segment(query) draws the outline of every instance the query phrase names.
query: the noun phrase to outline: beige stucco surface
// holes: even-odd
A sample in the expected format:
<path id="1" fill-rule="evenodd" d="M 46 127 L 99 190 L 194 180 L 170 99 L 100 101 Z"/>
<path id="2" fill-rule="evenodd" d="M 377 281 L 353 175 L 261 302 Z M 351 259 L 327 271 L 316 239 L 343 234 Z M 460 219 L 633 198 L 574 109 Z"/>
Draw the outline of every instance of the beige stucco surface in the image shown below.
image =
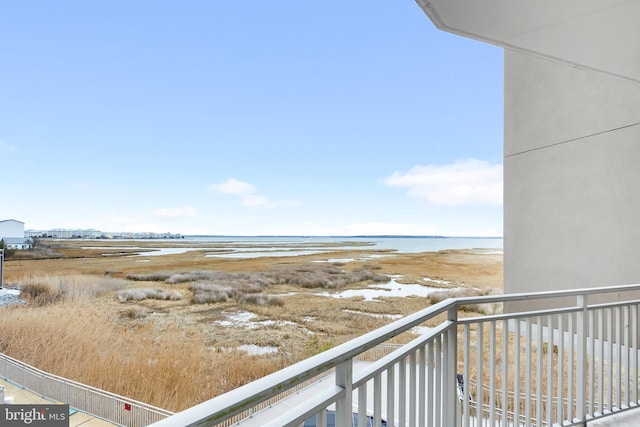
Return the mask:
<path id="1" fill-rule="evenodd" d="M 504 176 L 505 292 L 523 292 L 635 283 L 640 283 L 640 84 L 507 50 L 505 54 L 505 121 Z"/>

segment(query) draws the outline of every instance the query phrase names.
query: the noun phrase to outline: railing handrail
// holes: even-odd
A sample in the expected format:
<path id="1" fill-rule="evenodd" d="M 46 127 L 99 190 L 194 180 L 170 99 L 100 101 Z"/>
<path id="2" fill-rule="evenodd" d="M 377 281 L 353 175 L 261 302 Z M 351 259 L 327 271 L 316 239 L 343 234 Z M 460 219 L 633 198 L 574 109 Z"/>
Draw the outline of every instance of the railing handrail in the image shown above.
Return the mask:
<path id="1" fill-rule="evenodd" d="M 625 285 L 542 292 L 452 298 L 440 302 L 333 348 L 248 384 L 195 406 L 156 423 L 154 427 L 168 427 L 176 425 L 213 425 L 250 409 L 261 402 L 281 393 L 287 389 L 308 379 L 323 373 L 353 359 L 365 351 L 385 342 L 389 339 L 443 313 L 449 313 L 465 305 L 471 305 L 566 297 L 575 297 L 616 292 L 640 291 L 640 284 Z M 532 312 L 501 316 L 505 318 L 526 317 L 538 312 Z M 425 342 L 437 335 L 437 331 L 430 331 L 422 337 Z M 560 309 L 568 312 L 579 311 L 581 307 L 577 306 Z M 365 380 L 358 377 L 359 382 Z M 466 322 L 461 319 L 458 323 Z"/>
<path id="2" fill-rule="evenodd" d="M 626 284 L 628 285 L 607 286 L 566 290 L 543 291 L 528 293 L 501 294 L 471 297 L 462 297 L 452 298 L 445 301 L 451 301 L 456 303 L 456 305 L 470 305 L 505 302 L 513 302 L 517 301 L 553 298 L 568 297 L 583 295 L 600 294 L 616 292 L 623 292 L 640 291 L 640 284 Z"/>

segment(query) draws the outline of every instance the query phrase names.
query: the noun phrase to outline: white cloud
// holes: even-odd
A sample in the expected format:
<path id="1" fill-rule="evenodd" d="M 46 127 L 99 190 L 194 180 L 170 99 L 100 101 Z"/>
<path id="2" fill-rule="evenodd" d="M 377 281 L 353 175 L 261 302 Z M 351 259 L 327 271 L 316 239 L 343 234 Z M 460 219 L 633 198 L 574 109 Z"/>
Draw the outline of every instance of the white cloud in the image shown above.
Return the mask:
<path id="1" fill-rule="evenodd" d="M 15 146 L 10 145 L 0 138 L 0 154 L 12 152 L 17 150 Z"/>
<path id="2" fill-rule="evenodd" d="M 185 207 L 171 208 L 162 208 L 154 210 L 153 213 L 158 216 L 166 218 L 171 218 L 192 217 L 197 215 L 197 210 L 191 206 L 183 206 Z"/>
<path id="3" fill-rule="evenodd" d="M 233 178 L 230 178 L 219 184 L 214 184 L 209 186 L 209 190 L 225 194 L 236 196 L 240 198 L 242 205 L 250 207 L 255 207 L 264 206 L 269 207 L 274 205 L 267 197 L 257 193 L 256 188 L 252 185 L 243 181 L 237 180 Z"/>
<path id="4" fill-rule="evenodd" d="M 415 166 L 405 173 L 397 172 L 384 180 L 385 184 L 393 187 L 408 188 L 408 194 L 418 199 L 424 200 L 433 205 L 440 206 L 487 205 L 502 205 L 503 181 L 503 169 L 501 164 L 492 164 L 488 162 L 474 159 L 468 159 L 445 165 L 437 165 Z"/>
<path id="5" fill-rule="evenodd" d="M 214 184 L 209 187 L 210 190 L 225 194 L 238 195 L 242 196 L 245 195 L 249 195 L 255 192 L 255 187 L 248 183 L 234 179 L 235 178 L 230 178 L 222 183 L 218 184 Z"/>

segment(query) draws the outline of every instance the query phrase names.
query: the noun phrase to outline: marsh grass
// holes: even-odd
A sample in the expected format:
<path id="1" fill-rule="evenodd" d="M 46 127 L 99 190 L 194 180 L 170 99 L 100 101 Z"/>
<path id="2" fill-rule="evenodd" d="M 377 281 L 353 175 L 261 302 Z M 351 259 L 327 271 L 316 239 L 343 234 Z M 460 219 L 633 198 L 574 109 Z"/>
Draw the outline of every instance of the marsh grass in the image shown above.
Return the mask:
<path id="1" fill-rule="evenodd" d="M 154 272 L 152 273 L 138 273 L 140 274 L 131 273 L 126 275 L 126 280 L 137 281 L 165 281 L 171 277 L 175 273 L 165 272 Z"/>
<path id="2" fill-rule="evenodd" d="M 387 282 L 390 274 L 402 274 L 406 280 L 419 280 L 425 276 L 445 279 L 452 283 L 473 283 L 485 288 L 500 286 L 502 281 L 501 258 L 455 253 L 404 254 L 365 262 L 353 261 L 342 265 L 310 262 L 328 256 L 324 254 L 289 259 L 261 257 L 252 260 L 209 257 L 195 253 L 156 257 L 149 263 L 140 263 L 137 257 L 101 256 L 102 249 L 89 251 L 81 249 L 87 241 L 56 242 L 55 251 L 64 258 L 6 262 L 6 280 L 23 286 L 23 297 L 51 302 L 0 310 L 0 350 L 44 370 L 158 406 L 177 411 L 230 390 L 311 355 L 325 350 L 388 323 L 390 319 L 346 312 L 411 314 L 429 305 L 427 298 L 381 298 L 377 303 L 356 298 L 338 299 L 319 296 L 308 290 L 365 287 L 372 282 Z M 161 288 L 180 292 L 185 297 L 178 301 L 147 299 L 120 304 L 116 297 L 117 291 L 128 288 Z M 258 315 L 257 320 L 265 323 L 253 328 L 218 326 L 215 322 L 226 319 L 223 313 L 250 312 Z M 186 296 L 203 283 L 219 291 L 221 301 L 214 304 L 195 304 Z M 278 355 L 249 356 L 245 353 L 215 350 L 234 348 L 243 344 L 280 347 Z M 416 336 L 406 332 L 390 340 L 398 343 L 411 341 Z M 337 258 L 356 258 L 354 250 L 331 254 Z M 135 242 L 136 246 L 156 246 L 158 242 Z M 261 306 L 262 294 L 273 299 Z M 58 282 L 66 282 L 63 292 L 58 287 Z M 460 316 L 475 316 L 473 312 L 462 312 Z M 99 246 L 111 244 L 100 241 Z"/>
<path id="3" fill-rule="evenodd" d="M 120 312 L 121 318 L 130 319 L 130 320 L 137 319 L 145 318 L 149 314 L 149 310 L 144 307 L 136 306 L 131 306 Z"/>
<path id="4" fill-rule="evenodd" d="M 227 302 L 231 300 L 252 304 L 261 305 L 280 306 L 284 305 L 284 299 L 278 296 L 261 293 L 259 288 L 248 286 L 241 286 L 240 288 L 220 285 L 215 283 L 198 282 L 189 286 L 189 289 L 193 292 L 192 303 L 199 304 Z"/>
<path id="5" fill-rule="evenodd" d="M 351 271 L 341 269 L 334 265 L 321 265 L 306 264 L 302 265 L 286 265 L 263 271 L 241 272 L 197 271 L 178 273 L 157 272 L 144 274 L 136 273 L 127 274 L 126 278 L 130 280 L 143 281 L 162 281 L 168 284 L 173 284 L 202 281 L 242 289 L 247 293 L 250 289 L 254 292 L 258 292 L 266 287 L 279 284 L 290 284 L 306 288 L 338 289 L 350 284 L 361 282 L 386 282 L 390 280 L 389 276 L 372 272 L 380 266 L 362 267 Z"/>
<path id="6" fill-rule="evenodd" d="M 281 266 L 265 273 L 265 277 L 274 283 L 281 284 L 294 284 L 306 288 L 340 289 L 347 285 L 362 282 L 375 282 L 373 283 L 387 282 L 390 280 L 389 276 L 381 274 L 375 273 L 368 267 L 363 267 L 350 271 L 341 269 L 333 265 L 305 265 L 303 266 Z"/>
<path id="7" fill-rule="evenodd" d="M 284 301 L 283 297 L 270 295 L 259 293 L 261 294 L 246 294 L 242 296 L 241 301 L 242 302 L 264 306 L 284 306 Z"/>
<path id="8" fill-rule="evenodd" d="M 165 273 L 138 274 L 126 276 L 138 280 L 148 280 L 163 281 L 168 284 L 190 283 L 189 288 L 193 293 L 191 301 L 196 304 L 227 302 L 233 300 L 260 305 L 269 305 L 280 306 L 284 304 L 282 297 L 265 295 L 262 291 L 271 286 L 282 285 L 292 285 L 308 289 L 311 288 L 338 289 L 354 283 L 365 282 L 385 282 L 389 280 L 388 276 L 372 272 L 370 268 L 360 268 L 353 271 L 345 271 L 333 265 L 287 265 L 264 271 L 240 272 L 201 271 L 171 274 Z"/>
<path id="9" fill-rule="evenodd" d="M 57 252 L 51 248 L 43 245 L 38 245 L 28 250 L 17 250 L 12 253 L 11 259 L 18 260 L 45 259 L 58 258 L 62 258 L 64 254 Z"/>
<path id="10" fill-rule="evenodd" d="M 196 304 L 226 302 L 239 296 L 240 296 L 240 292 L 235 288 L 228 286 L 224 286 L 213 283 L 204 283 L 200 282 L 192 285 L 188 288 L 193 292 L 192 302 Z"/>
<path id="11" fill-rule="evenodd" d="M 117 298 L 121 303 L 129 301 L 138 301 L 147 299 L 166 300 L 180 300 L 182 296 L 179 291 L 173 290 L 168 291 L 160 288 L 131 288 L 127 289 L 119 290 L 116 295 Z"/>
<path id="12" fill-rule="evenodd" d="M 106 293 L 123 288 L 127 285 L 126 281 L 119 279 L 108 277 L 96 277 L 81 275 L 37 275 L 24 278 L 20 283 L 20 297 L 35 305 L 39 306 L 62 302 L 82 302 L 92 300 Z"/>
<path id="13" fill-rule="evenodd" d="M 197 330 L 187 333 L 177 325 L 157 325 L 152 322 L 140 324 L 133 328 L 116 323 L 108 313 L 85 305 L 62 303 L 43 307 L 23 306 L 0 310 L 0 351 L 49 372 L 174 411 L 180 410 L 251 381 L 283 367 L 283 361 L 278 358 L 256 358 L 239 353 L 230 358 L 228 354 L 220 354 L 202 347 L 202 338 Z"/>

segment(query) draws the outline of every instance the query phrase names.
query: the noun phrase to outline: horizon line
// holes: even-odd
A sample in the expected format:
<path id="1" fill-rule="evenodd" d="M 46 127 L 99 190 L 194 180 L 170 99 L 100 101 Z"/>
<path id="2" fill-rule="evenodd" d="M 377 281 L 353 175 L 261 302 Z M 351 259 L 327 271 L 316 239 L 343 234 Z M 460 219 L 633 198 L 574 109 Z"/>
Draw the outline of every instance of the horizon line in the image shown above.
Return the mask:
<path id="1" fill-rule="evenodd" d="M 373 237 L 378 238 L 481 238 L 494 239 L 503 238 L 503 236 L 471 236 L 459 235 L 461 236 L 453 235 L 416 235 L 394 234 L 370 234 L 348 235 L 318 235 L 272 234 L 240 235 L 232 234 L 233 235 L 215 234 L 185 234 L 184 237 L 292 237 L 311 238 L 318 237 L 333 238 L 340 237 L 347 238 L 345 237 L 354 238 L 369 238 Z"/>

